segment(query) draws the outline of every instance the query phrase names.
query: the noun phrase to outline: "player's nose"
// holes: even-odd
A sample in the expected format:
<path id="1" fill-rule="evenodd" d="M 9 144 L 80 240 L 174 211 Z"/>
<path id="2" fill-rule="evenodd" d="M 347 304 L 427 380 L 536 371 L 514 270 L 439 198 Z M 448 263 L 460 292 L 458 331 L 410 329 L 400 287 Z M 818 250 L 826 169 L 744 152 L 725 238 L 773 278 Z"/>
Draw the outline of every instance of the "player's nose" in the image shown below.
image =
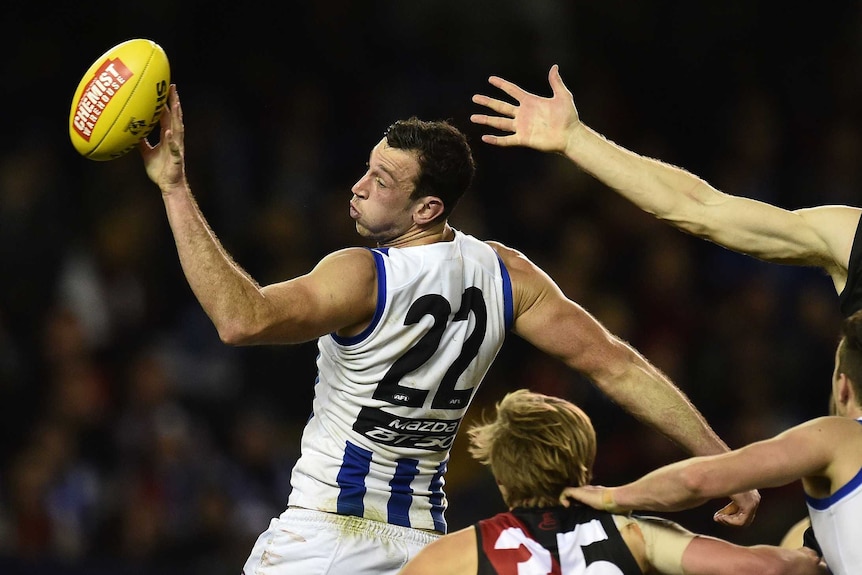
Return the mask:
<path id="1" fill-rule="evenodd" d="M 351 191 L 354 195 L 364 199 L 367 195 L 367 183 L 369 178 L 368 174 L 364 174 L 358 181 L 357 180 L 351 188 Z"/>

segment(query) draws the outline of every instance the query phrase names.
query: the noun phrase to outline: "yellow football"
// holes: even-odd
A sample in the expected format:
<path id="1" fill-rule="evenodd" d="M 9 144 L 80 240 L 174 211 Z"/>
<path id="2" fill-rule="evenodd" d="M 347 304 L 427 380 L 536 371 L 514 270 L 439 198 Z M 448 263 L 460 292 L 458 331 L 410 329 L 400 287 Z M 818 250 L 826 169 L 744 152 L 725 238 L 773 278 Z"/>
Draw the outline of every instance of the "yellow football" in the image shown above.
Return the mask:
<path id="1" fill-rule="evenodd" d="M 132 39 L 112 47 L 92 64 L 79 83 L 72 102 L 69 120 L 69 134 L 75 149 L 86 158 L 98 161 L 111 160 L 122 156 L 136 146 L 141 139 L 146 137 L 157 124 L 167 101 L 170 79 L 169 61 L 163 49 L 153 41 L 146 39 Z"/>

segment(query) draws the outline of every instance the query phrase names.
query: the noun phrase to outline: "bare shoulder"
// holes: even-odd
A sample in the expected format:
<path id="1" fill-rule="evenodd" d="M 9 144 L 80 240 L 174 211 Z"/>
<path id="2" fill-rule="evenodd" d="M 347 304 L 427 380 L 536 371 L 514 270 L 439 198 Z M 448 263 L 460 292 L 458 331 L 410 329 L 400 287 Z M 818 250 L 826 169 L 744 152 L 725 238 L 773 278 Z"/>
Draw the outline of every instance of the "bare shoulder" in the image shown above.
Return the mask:
<path id="1" fill-rule="evenodd" d="M 264 295 L 276 309 L 288 310 L 282 318 L 275 318 L 275 323 L 279 325 L 280 341 L 294 342 L 305 341 L 333 331 L 345 336 L 361 332 L 369 323 L 375 311 L 377 303 L 377 271 L 372 251 L 362 248 L 348 248 L 331 253 L 321 259 L 309 273 L 285 282 L 268 286 L 263 291 Z"/>
<path id="2" fill-rule="evenodd" d="M 789 428 L 772 438 L 757 443 L 765 445 L 775 445 L 790 457 L 800 460 L 803 453 L 809 455 L 809 459 L 815 459 L 810 454 L 817 454 L 824 464 L 834 458 L 834 454 L 838 453 L 845 442 L 845 438 L 850 437 L 857 432 L 862 432 L 861 425 L 849 418 L 838 416 L 821 416 L 801 423 Z"/>
<path id="3" fill-rule="evenodd" d="M 454 575 L 474 575 L 478 569 L 478 557 L 476 532 L 474 527 L 470 526 L 440 538 L 425 547 L 400 571 L 398 575 L 436 575 L 440 573 L 446 573 Z"/>
<path id="4" fill-rule="evenodd" d="M 819 438 L 825 442 L 832 442 L 837 436 L 846 434 L 851 435 L 858 435 L 862 438 L 862 424 L 853 418 L 835 415 L 828 415 L 815 418 L 800 424 L 788 431 L 796 430 L 801 431 L 813 437 Z"/>
<path id="5" fill-rule="evenodd" d="M 292 281 L 296 288 L 305 289 L 311 299 L 319 299 L 318 303 L 324 306 L 337 305 L 339 301 L 352 305 L 357 304 L 364 299 L 368 299 L 368 303 L 373 304 L 376 293 L 377 271 L 372 252 L 364 248 L 347 248 L 330 253 L 320 260 L 311 272 Z"/>
<path id="6" fill-rule="evenodd" d="M 850 417 L 840 416 L 823 416 L 799 425 L 797 429 L 804 429 L 809 437 L 813 437 L 819 447 L 835 452 L 836 458 L 846 462 L 855 473 L 862 464 L 862 423 Z"/>
<path id="7" fill-rule="evenodd" d="M 509 271 L 528 271 L 537 267 L 521 252 L 500 242 L 491 240 L 484 242 L 494 249 L 503 261 Z"/>
<path id="8" fill-rule="evenodd" d="M 552 281 L 550 278 L 543 270 L 520 251 L 495 241 L 486 241 L 487 244 L 495 250 L 503 262 L 510 274 L 514 283 L 523 282 L 537 282 L 542 285 Z"/>
<path id="9" fill-rule="evenodd" d="M 494 240 L 485 242 L 496 251 L 509 273 L 513 288 L 513 294 L 515 302 L 515 314 L 518 318 L 537 303 L 551 295 L 562 299 L 562 294 L 552 279 L 538 266 L 525 256 L 522 252 Z"/>
<path id="10" fill-rule="evenodd" d="M 377 292 L 377 268 L 373 251 L 363 248 L 346 248 L 328 254 L 318 264 L 309 276 L 309 285 L 322 299 L 323 305 L 336 305 L 341 304 L 349 308 L 358 307 L 348 312 L 349 317 L 358 312 L 361 318 L 360 323 L 364 322 L 368 313 L 373 311 L 376 306 Z"/>
<path id="11" fill-rule="evenodd" d="M 813 481 L 818 477 L 827 477 L 841 484 L 854 476 L 862 465 L 862 424 L 852 418 L 840 416 L 823 416 L 799 424 L 781 433 L 773 439 L 764 441 L 765 444 L 775 443 L 799 467 L 796 472 Z"/>
<path id="12" fill-rule="evenodd" d="M 371 250 L 365 248 L 355 247 L 351 247 L 338 250 L 330 253 L 320 260 L 316 268 L 327 267 L 337 267 L 346 270 L 361 272 L 365 270 L 375 271 L 374 256 Z"/>

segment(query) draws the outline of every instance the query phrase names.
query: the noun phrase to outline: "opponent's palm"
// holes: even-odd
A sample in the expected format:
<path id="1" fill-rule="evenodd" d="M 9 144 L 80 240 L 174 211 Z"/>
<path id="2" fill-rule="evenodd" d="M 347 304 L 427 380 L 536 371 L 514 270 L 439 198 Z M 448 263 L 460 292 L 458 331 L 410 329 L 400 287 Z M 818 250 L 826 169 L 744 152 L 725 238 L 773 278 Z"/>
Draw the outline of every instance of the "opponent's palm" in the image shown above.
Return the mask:
<path id="1" fill-rule="evenodd" d="M 495 76 L 489 77 L 489 83 L 505 92 L 516 101 L 517 105 L 483 95 L 474 95 L 472 101 L 497 112 L 499 116 L 477 114 L 471 115 L 471 122 L 512 133 L 504 136 L 483 135 L 482 140 L 487 143 L 500 146 L 521 146 L 528 147 L 541 151 L 564 152 L 571 132 L 580 122 L 571 92 L 565 86 L 560 76 L 558 66 L 554 64 L 549 73 L 549 80 L 553 93 L 551 98 L 541 97 L 526 91 L 511 82 Z"/>

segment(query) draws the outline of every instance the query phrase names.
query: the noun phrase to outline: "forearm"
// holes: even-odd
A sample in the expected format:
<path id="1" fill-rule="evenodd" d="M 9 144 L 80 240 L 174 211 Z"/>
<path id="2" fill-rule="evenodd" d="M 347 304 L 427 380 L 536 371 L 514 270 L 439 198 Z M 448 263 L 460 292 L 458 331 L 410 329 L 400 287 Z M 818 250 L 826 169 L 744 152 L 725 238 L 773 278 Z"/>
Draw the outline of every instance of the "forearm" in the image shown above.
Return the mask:
<path id="1" fill-rule="evenodd" d="M 825 567 L 818 567 L 819 560 L 814 554 L 796 550 L 784 549 L 766 545 L 742 546 L 718 539 L 701 535 L 693 539 L 683 554 L 681 566 L 686 573 L 757 573 L 761 575 L 785 575 L 809 573 L 826 573 Z"/>
<path id="2" fill-rule="evenodd" d="M 664 374 L 635 351 L 620 342 L 617 346 L 623 350 L 623 356 L 606 364 L 610 367 L 625 366 L 622 370 L 618 370 L 594 374 L 593 381 L 607 396 L 636 418 L 659 431 L 694 455 L 711 455 L 728 451 L 727 446 L 711 428 L 702 415 L 680 389 L 675 386 Z"/>
<path id="3" fill-rule="evenodd" d="M 725 457 L 729 452 L 727 447 L 707 424 L 704 418 L 679 389 L 631 348 L 625 345 L 634 359 L 618 357 L 608 362 L 606 366 L 625 366 L 621 373 L 593 379 L 606 394 L 642 421 L 654 427 L 695 455 L 712 456 L 697 459 L 709 459 Z M 679 476 L 670 474 L 657 480 L 652 476 L 632 489 L 631 499 L 622 499 L 629 509 L 677 510 L 698 505 L 710 498 L 703 488 L 707 483 L 703 477 L 685 472 Z M 756 491 L 739 492 L 733 489 L 733 500 L 716 514 L 716 521 L 731 525 L 746 525 L 752 521 L 761 497 Z M 619 341 L 618 348 L 624 345 Z"/>
<path id="4" fill-rule="evenodd" d="M 604 508 L 612 512 L 622 513 L 635 510 L 646 511 L 671 512 L 687 509 L 703 504 L 711 498 L 698 488 L 697 483 L 691 481 L 687 468 L 696 460 L 688 459 L 668 465 L 653 471 L 634 482 L 613 488 L 608 488 L 602 495 Z"/>
<path id="5" fill-rule="evenodd" d="M 569 135 L 564 155 L 585 171 L 645 211 L 665 220 L 677 223 L 681 227 L 690 231 L 692 215 L 700 206 L 720 198 L 721 194 L 698 177 L 678 167 L 634 153 L 612 142 L 585 125 L 579 124 Z"/>
<path id="6" fill-rule="evenodd" d="M 263 299 L 257 284 L 229 255 L 210 228 L 189 188 L 185 186 L 163 196 L 169 223 L 172 229 L 181 266 L 190 287 L 203 308 L 213 322 L 223 340 L 231 342 L 238 339 L 238 333 L 244 331 L 243 327 L 252 324 Z"/>

